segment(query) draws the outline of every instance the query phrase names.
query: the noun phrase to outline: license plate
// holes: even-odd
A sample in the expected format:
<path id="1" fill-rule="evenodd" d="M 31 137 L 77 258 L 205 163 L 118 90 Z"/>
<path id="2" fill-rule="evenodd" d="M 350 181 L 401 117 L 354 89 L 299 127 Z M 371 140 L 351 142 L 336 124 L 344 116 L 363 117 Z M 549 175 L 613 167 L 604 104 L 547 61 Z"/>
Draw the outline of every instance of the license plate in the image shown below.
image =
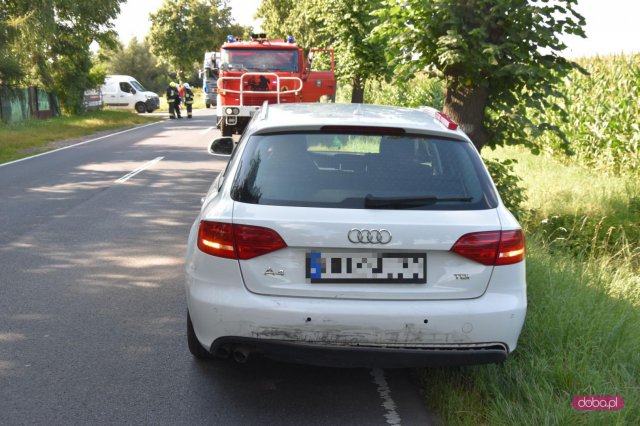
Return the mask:
<path id="1" fill-rule="evenodd" d="M 426 284 L 426 253 L 344 253 L 310 252 L 306 254 L 306 278 L 308 283 L 366 283 L 381 284 L 385 283 L 400 284 Z"/>

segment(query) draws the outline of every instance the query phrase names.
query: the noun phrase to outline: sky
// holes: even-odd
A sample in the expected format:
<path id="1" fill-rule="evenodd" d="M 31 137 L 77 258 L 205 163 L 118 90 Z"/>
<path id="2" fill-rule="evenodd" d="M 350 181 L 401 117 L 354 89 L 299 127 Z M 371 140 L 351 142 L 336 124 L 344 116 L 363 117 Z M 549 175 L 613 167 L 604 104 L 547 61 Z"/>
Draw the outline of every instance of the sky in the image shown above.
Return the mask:
<path id="1" fill-rule="evenodd" d="M 618 53 L 640 52 L 640 24 L 637 19 L 640 15 L 640 0 L 579 0 L 577 10 L 587 19 L 586 29 L 587 39 L 567 35 L 565 42 L 569 47 L 563 54 L 571 58 Z M 115 24 L 115 28 L 122 42 L 126 44 L 134 35 L 141 41 L 150 30 L 149 13 L 154 12 L 161 6 L 164 0 L 129 0 L 121 6 L 121 13 Z M 233 18 L 242 25 L 253 25 L 255 31 L 260 31 L 260 22 L 256 21 L 253 17 L 261 0 L 230 0 L 229 3 L 233 11 Z"/>

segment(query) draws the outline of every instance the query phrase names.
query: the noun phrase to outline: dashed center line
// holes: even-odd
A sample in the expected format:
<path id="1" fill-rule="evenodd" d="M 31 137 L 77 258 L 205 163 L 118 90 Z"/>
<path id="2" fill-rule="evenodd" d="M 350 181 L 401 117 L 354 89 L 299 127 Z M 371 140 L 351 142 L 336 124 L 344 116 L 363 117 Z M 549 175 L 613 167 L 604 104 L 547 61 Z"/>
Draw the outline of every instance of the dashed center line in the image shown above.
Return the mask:
<path id="1" fill-rule="evenodd" d="M 139 173 L 148 168 L 152 166 L 160 161 L 165 158 L 162 156 L 158 157 L 154 158 L 156 159 L 151 160 L 134 170 L 128 173 L 115 181 L 115 183 L 123 183 L 125 182 Z"/>

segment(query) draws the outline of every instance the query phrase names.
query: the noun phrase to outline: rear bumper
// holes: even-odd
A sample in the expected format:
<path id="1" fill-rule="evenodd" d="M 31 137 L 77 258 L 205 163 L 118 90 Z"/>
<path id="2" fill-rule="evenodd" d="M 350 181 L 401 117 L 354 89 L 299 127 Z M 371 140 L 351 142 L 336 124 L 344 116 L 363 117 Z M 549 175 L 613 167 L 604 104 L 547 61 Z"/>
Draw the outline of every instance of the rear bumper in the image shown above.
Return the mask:
<path id="1" fill-rule="evenodd" d="M 237 267 L 221 267 L 204 277 L 196 276 L 188 260 L 186 280 L 187 302 L 196 335 L 201 344 L 215 352 L 224 345 L 250 345 L 254 351 L 277 357 L 290 353 L 301 362 L 311 353 L 321 354 L 320 360 L 332 359 L 337 354 L 353 356 L 370 364 L 390 365 L 383 358 L 396 358 L 399 365 L 462 365 L 500 362 L 515 349 L 525 318 L 527 301 L 523 275 L 519 280 L 511 266 L 495 268 L 489 287 L 483 296 L 473 299 L 449 300 L 370 300 L 309 298 L 261 295 L 250 292 L 244 287 Z"/>
<path id="2" fill-rule="evenodd" d="M 237 118 L 249 118 L 253 116 L 262 106 L 250 106 L 228 105 L 223 105 L 217 104 L 217 117 L 224 117 L 228 124 L 236 124 L 234 123 L 229 123 L 229 121 L 233 121 Z M 236 114 L 226 114 L 226 107 L 233 108 L 239 112 Z"/>
<path id="3" fill-rule="evenodd" d="M 213 342 L 211 353 L 221 356 L 227 356 L 241 351 L 246 356 L 256 353 L 275 360 L 281 361 L 314 365 L 353 368 L 404 368 L 428 366 L 433 367 L 487 364 L 503 362 L 507 356 L 507 348 L 499 344 L 464 348 L 464 347 L 403 348 L 393 348 L 366 346 L 334 346 L 315 343 L 308 343 L 240 337 L 222 337 Z"/>

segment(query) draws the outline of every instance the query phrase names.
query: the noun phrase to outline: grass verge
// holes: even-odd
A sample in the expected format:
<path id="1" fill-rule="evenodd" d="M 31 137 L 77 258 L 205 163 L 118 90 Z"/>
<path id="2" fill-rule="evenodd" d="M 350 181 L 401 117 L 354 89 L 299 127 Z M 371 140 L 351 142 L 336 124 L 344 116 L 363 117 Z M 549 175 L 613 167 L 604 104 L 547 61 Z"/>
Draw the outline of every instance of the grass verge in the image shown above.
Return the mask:
<path id="1" fill-rule="evenodd" d="M 640 222 L 640 210 L 636 201 L 640 190 L 640 180 L 602 176 L 580 166 L 564 165 L 553 159 L 536 157 L 515 148 L 491 153 L 498 158 L 515 158 L 519 161 L 516 170 L 528 188 L 527 214 L 521 221 L 527 233 L 527 273 L 529 309 L 518 347 L 506 364 L 458 368 L 424 369 L 419 372 L 426 401 L 442 423 L 448 425 L 518 424 L 527 425 L 555 425 L 576 424 L 595 425 L 638 424 L 640 420 L 640 280 L 640 242 L 635 228 Z M 625 399 L 625 407 L 619 411 L 575 411 L 570 402 L 576 395 L 618 395 Z M 580 224 L 593 221 L 593 226 L 573 226 L 568 229 L 563 225 Z"/>
<path id="2" fill-rule="evenodd" d="M 60 117 L 46 120 L 27 120 L 12 124 L 0 124 L 0 164 L 54 149 L 59 147 L 54 142 L 77 138 L 89 135 L 99 131 L 118 129 L 161 120 L 162 117 L 149 116 L 123 111 L 104 110 L 75 116 Z"/>
<path id="3" fill-rule="evenodd" d="M 550 254 L 541 242 L 531 237 L 528 242 L 527 271 L 529 305 L 527 318 L 518 348 L 503 366 L 495 365 L 445 369 L 425 369 L 420 372 L 427 404 L 439 415 L 441 423 L 448 425 L 514 424 L 522 425 L 613 424 L 636 424 L 640 416 L 640 337 L 636 331 L 640 318 L 640 279 L 629 270 L 611 270 L 600 262 L 584 263 L 580 260 Z M 571 400 L 576 395 L 619 395 L 625 399 L 625 406 L 621 411 L 582 412 L 572 409 Z"/>
<path id="4" fill-rule="evenodd" d="M 513 147 L 488 153 L 490 157 L 501 159 L 514 158 L 517 162 L 514 167 L 515 174 L 522 177 L 528 199 L 524 205 L 525 214 L 520 219 L 528 235 L 537 235 L 551 252 L 561 255 L 570 253 L 580 257 L 593 258 L 605 258 L 614 263 L 631 264 L 636 272 L 640 273 L 640 176 L 607 176 L 586 167 L 544 156 L 535 156 L 520 148 Z"/>

